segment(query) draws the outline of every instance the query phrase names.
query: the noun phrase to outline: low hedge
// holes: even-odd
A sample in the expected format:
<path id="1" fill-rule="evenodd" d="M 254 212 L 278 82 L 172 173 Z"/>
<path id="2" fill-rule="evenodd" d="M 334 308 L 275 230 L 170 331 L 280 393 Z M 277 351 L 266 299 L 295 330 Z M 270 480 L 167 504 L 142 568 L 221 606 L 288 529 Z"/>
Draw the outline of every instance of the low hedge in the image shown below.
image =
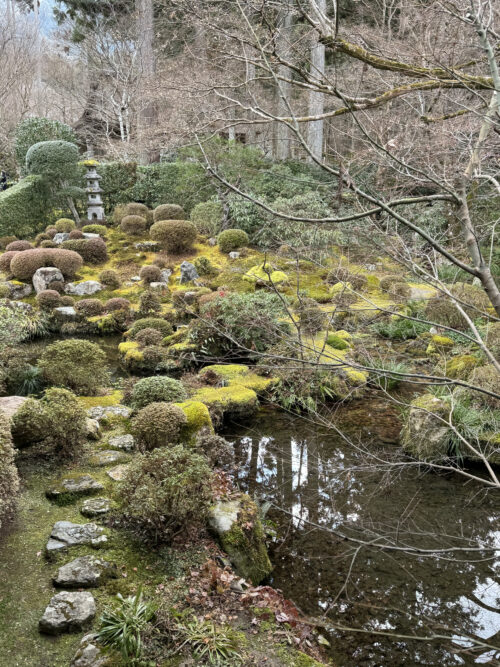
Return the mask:
<path id="1" fill-rule="evenodd" d="M 48 187 L 44 179 L 37 175 L 30 175 L 20 181 L 16 184 L 4 191 L 0 192 L 0 236 L 16 235 L 18 237 L 33 237 L 45 227 L 50 210 L 50 200 Z"/>
<path id="2" fill-rule="evenodd" d="M 10 262 L 10 272 L 17 278 L 21 280 L 26 280 L 31 279 L 36 270 L 42 267 L 55 267 L 59 269 L 67 279 L 73 277 L 82 265 L 83 260 L 80 254 L 69 249 L 55 248 L 38 248 L 15 253 Z"/>
<path id="3" fill-rule="evenodd" d="M 83 259 L 84 263 L 89 264 L 101 264 L 107 261 L 108 257 L 106 245 L 105 241 L 101 238 L 92 238 L 88 239 L 76 239 L 64 241 L 61 245 L 61 248 L 77 252 Z"/>

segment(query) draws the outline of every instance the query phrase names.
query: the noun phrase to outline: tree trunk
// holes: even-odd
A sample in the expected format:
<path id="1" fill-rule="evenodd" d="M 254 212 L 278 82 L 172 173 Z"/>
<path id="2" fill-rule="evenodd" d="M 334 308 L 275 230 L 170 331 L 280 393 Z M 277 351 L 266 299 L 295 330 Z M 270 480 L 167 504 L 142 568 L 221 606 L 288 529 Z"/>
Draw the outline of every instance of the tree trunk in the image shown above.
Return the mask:
<path id="1" fill-rule="evenodd" d="M 324 120 L 319 120 L 308 123 L 308 133 L 307 144 L 313 156 L 318 160 L 322 160 L 323 148 Z M 312 44 L 310 57 L 311 65 L 311 75 L 320 82 L 322 80 L 325 70 L 325 46 L 319 42 L 319 35 L 316 33 L 314 37 L 314 43 Z M 312 90 L 309 94 L 309 116 L 315 116 L 323 114 L 324 110 L 324 93 Z M 318 0 L 318 6 L 321 12 L 326 13 L 326 0 Z M 311 155 L 308 160 L 313 161 Z"/>
<path id="2" fill-rule="evenodd" d="M 290 131 L 286 124 L 279 121 L 275 123 L 275 157 L 279 160 L 284 160 L 290 157 Z M 282 15 L 282 20 L 277 39 L 276 50 L 279 56 L 286 57 L 289 53 L 288 42 L 290 38 L 290 29 L 292 25 L 292 14 L 288 11 Z M 290 116 L 288 102 L 289 104 L 291 89 L 291 83 L 279 80 L 277 88 L 277 116 Z M 278 77 L 290 77 L 290 70 L 284 65 L 278 65 Z"/>
<path id="3" fill-rule="evenodd" d="M 157 120 L 157 109 L 153 99 L 151 90 L 156 69 L 154 49 L 154 21 L 153 0 L 136 0 L 137 22 L 138 52 L 139 71 L 143 81 L 142 87 L 146 101 L 143 107 L 138 112 L 138 137 L 141 148 L 141 162 L 148 163 L 153 162 L 156 152 L 152 147 L 153 139 L 151 135 Z"/>

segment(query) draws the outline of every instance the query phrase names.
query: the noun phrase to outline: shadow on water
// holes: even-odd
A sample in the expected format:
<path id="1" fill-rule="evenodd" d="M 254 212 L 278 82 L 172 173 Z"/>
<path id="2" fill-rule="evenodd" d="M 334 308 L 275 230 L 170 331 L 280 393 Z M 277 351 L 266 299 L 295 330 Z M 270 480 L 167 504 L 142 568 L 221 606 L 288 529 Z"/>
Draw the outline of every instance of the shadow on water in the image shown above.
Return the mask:
<path id="1" fill-rule="evenodd" d="M 274 503 L 267 516 L 277 525 L 279 538 L 271 551 L 275 567 L 271 582 L 307 614 L 332 620 L 337 625 L 394 634 L 427 637 L 434 633 L 453 637 L 454 641 L 438 640 L 419 641 L 403 638 L 335 630 L 328 633 L 332 657 L 336 665 L 448 665 L 499 664 L 500 653 L 483 648 L 468 653 L 467 635 L 500 647 L 500 525 L 500 505 L 496 494 L 479 492 L 458 476 L 439 476 L 414 467 L 401 470 L 389 480 L 386 471 L 374 468 L 377 461 L 394 455 L 398 448 L 385 444 L 394 434 L 394 419 L 381 424 L 382 409 L 372 404 L 341 408 L 334 419 L 345 425 L 355 444 L 349 445 L 333 431 L 317 427 L 301 419 L 265 409 L 251 426 L 233 427 L 225 435 L 236 443 L 239 486 L 260 500 Z M 354 538 L 371 539 L 380 534 L 388 534 L 399 543 L 428 548 L 468 545 L 467 538 L 499 547 L 494 560 L 491 552 L 448 555 L 439 559 L 369 548 L 338 538 L 327 529 L 339 530 Z M 378 459 L 367 457 L 365 448 Z"/>

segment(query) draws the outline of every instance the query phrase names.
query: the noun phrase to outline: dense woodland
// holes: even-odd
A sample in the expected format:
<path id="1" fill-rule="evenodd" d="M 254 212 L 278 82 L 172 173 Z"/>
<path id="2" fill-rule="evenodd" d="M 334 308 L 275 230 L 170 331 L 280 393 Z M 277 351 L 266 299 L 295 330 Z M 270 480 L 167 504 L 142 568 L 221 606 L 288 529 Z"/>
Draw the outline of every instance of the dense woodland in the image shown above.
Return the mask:
<path id="1" fill-rule="evenodd" d="M 0 580 L 0 665 L 36 666 L 175 665 L 500 665 L 499 509 L 500 505 L 500 6 L 490 0 L 175 0 L 0 0 Z"/>

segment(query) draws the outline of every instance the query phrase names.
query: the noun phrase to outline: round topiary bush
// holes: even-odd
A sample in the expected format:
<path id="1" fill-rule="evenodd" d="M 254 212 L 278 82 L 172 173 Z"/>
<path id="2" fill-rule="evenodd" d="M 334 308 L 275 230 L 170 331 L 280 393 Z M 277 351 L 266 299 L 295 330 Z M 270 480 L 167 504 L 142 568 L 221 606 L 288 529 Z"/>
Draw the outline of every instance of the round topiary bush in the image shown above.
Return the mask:
<path id="1" fill-rule="evenodd" d="M 144 204 L 140 203 L 132 202 L 125 206 L 124 211 L 124 215 L 121 217 L 128 216 L 139 216 L 147 220 L 148 215 L 149 211 L 148 207 Z"/>
<path id="2" fill-rule="evenodd" d="M 161 281 L 161 270 L 158 266 L 154 265 L 146 265 L 141 268 L 139 275 L 144 282 L 148 284 L 152 282 L 157 282 Z"/>
<path id="3" fill-rule="evenodd" d="M 83 239 L 84 237 L 83 232 L 79 229 L 73 229 L 69 234 L 68 240 L 72 240 Z"/>
<path id="4" fill-rule="evenodd" d="M 157 222 L 150 228 L 150 235 L 153 240 L 161 244 L 167 251 L 175 254 L 187 251 L 191 248 L 196 239 L 197 233 L 196 227 L 190 221 L 172 219 Z"/>
<path id="5" fill-rule="evenodd" d="M 165 376 L 153 376 L 139 380 L 134 386 L 132 394 L 132 404 L 135 409 L 140 409 L 152 403 L 163 402 L 171 403 L 184 401 L 187 397 L 187 393 L 181 382 L 173 378 Z"/>
<path id="6" fill-rule="evenodd" d="M 54 140 L 52 141 L 42 141 L 31 146 L 27 152 L 25 162 L 28 173 L 41 175 L 46 178 L 57 180 L 62 178 L 67 179 L 77 175 L 77 167 L 79 156 L 79 149 L 75 144 L 61 140 Z"/>
<path id="7" fill-rule="evenodd" d="M 60 218 L 55 223 L 55 227 L 58 233 L 68 233 L 75 229 L 76 225 L 74 221 L 68 218 Z"/>
<path id="8" fill-rule="evenodd" d="M 150 451 L 158 447 L 164 447 L 175 444 L 179 441 L 182 429 L 187 423 L 187 418 L 182 409 L 170 403 L 164 402 L 153 402 L 140 409 L 136 416 L 131 420 L 131 430 L 137 441 L 140 451 Z"/>
<path id="9" fill-rule="evenodd" d="M 120 224 L 122 231 L 128 234 L 133 235 L 139 236 L 145 232 L 147 227 L 147 223 L 146 218 L 141 216 L 135 215 L 126 215 L 122 220 Z"/>
<path id="10" fill-rule="evenodd" d="M 153 346 L 159 346 L 163 338 L 162 334 L 158 331 L 149 327 L 138 332 L 135 337 L 135 341 L 142 347 Z"/>
<path id="11" fill-rule="evenodd" d="M 139 331 L 147 328 L 151 328 L 159 331 L 162 335 L 164 337 L 172 334 L 173 330 L 171 323 L 161 318 L 147 317 L 149 318 L 142 318 L 134 322 L 132 326 L 127 333 L 127 337 L 131 340 L 135 340 L 135 337 Z"/>
<path id="12" fill-rule="evenodd" d="M 15 454 L 12 440 L 10 422 L 9 418 L 0 409 L 0 528 L 11 515 L 16 505 L 16 498 L 19 487 L 19 479 L 17 469 L 13 459 Z"/>
<path id="13" fill-rule="evenodd" d="M 39 361 L 38 365 L 41 370 L 46 381 L 56 386 L 68 388 L 81 395 L 94 395 L 98 390 L 109 382 L 109 376 L 106 355 L 98 345 L 89 341 L 77 339 L 54 342 L 45 349 Z"/>
<path id="14" fill-rule="evenodd" d="M 111 269 L 106 269 L 99 274 L 99 281 L 109 289 L 111 290 L 115 290 L 119 288 L 121 284 L 120 278 L 117 272 Z"/>
<path id="15" fill-rule="evenodd" d="M 19 239 L 16 238 L 18 237 L 12 236 L 2 236 L 4 237 L 0 237 L 0 250 L 5 250 L 7 246 L 8 245 L 13 242 Z"/>
<path id="16" fill-rule="evenodd" d="M 11 261 L 15 256 L 19 254 L 19 251 L 7 251 L 0 256 L 0 271 L 10 275 L 11 271 Z"/>
<path id="17" fill-rule="evenodd" d="M 44 233 L 39 233 L 35 238 L 35 247 L 39 247 L 43 241 L 47 240 L 51 240 L 51 238 L 48 234 Z"/>
<path id="18" fill-rule="evenodd" d="M 59 247 L 58 244 L 51 240 L 43 240 L 40 245 L 41 248 L 57 248 Z"/>
<path id="19" fill-rule="evenodd" d="M 166 540 L 192 524 L 202 522 L 206 519 L 212 499 L 212 474 L 205 457 L 182 446 L 157 449 L 147 454 L 136 456 L 119 487 L 118 494 L 124 510 L 131 519 L 143 523 L 157 541 Z"/>
<path id="20" fill-rule="evenodd" d="M 50 284 L 50 289 L 54 290 L 60 294 L 64 293 L 64 282 L 60 281 L 52 281 Z"/>
<path id="21" fill-rule="evenodd" d="M 302 298 L 297 307 L 297 310 L 300 316 L 300 325 L 303 330 L 310 333 L 315 333 L 323 329 L 326 323 L 326 313 L 322 311 L 318 303 L 313 299 L 305 297 L 307 298 Z"/>
<path id="22" fill-rule="evenodd" d="M 153 219 L 155 223 L 160 221 L 171 220 L 182 220 L 185 218 L 185 214 L 184 210 L 181 206 L 174 204 L 164 204 L 156 207 L 153 212 Z"/>
<path id="23" fill-rule="evenodd" d="M 487 391 L 499 394 L 500 380 L 500 374 L 493 364 L 488 364 L 474 369 L 469 379 L 469 383 Z M 474 401 L 483 407 L 498 410 L 500 409 L 500 400 L 487 394 L 471 390 L 467 392 L 472 396 Z"/>
<path id="24" fill-rule="evenodd" d="M 247 233 L 240 229 L 227 229 L 219 234 L 217 237 L 217 243 L 221 252 L 228 253 L 248 244 L 249 240 Z"/>
<path id="25" fill-rule="evenodd" d="M 55 226 L 54 225 L 50 225 L 46 227 L 45 232 L 50 238 L 51 239 L 54 237 L 57 232 L 57 230 Z"/>
<path id="26" fill-rule="evenodd" d="M 112 298 L 105 302 L 105 310 L 109 312 L 120 311 L 118 310 L 128 311 L 130 308 L 130 301 L 124 298 L 120 297 L 115 297 L 117 298 Z"/>
<path id="27" fill-rule="evenodd" d="M 123 218 L 127 214 L 126 205 L 122 204 L 119 204 L 114 208 L 111 220 L 114 226 L 119 226 Z"/>
<path id="28" fill-rule="evenodd" d="M 93 238 L 89 239 L 83 238 L 84 239 L 69 240 L 65 241 L 60 245 L 64 249 L 71 250 L 78 253 L 86 264 L 96 265 L 106 262 L 108 258 L 106 243 L 102 238 Z"/>
<path id="29" fill-rule="evenodd" d="M 196 227 L 199 233 L 214 236 L 218 234 L 222 225 L 223 215 L 223 207 L 221 203 L 216 201 L 207 201 L 196 205 L 191 212 L 190 219 Z"/>
<path id="30" fill-rule="evenodd" d="M 104 306 L 100 300 L 96 298 L 91 298 L 87 299 L 82 299 L 76 303 L 75 307 L 76 311 L 85 317 L 91 317 L 101 315 L 104 311 Z"/>
<path id="31" fill-rule="evenodd" d="M 153 317 L 161 312 L 161 300 L 158 294 L 151 290 L 147 290 L 141 294 L 139 302 L 138 314 L 142 318 Z"/>
<path id="32" fill-rule="evenodd" d="M 211 467 L 224 467 L 231 466 L 234 462 L 235 457 L 233 445 L 222 437 L 212 433 L 202 432 L 197 437 L 194 446 L 197 451 L 205 456 L 209 460 Z"/>
<path id="33" fill-rule="evenodd" d="M 83 263 L 82 257 L 78 253 L 68 249 L 52 248 L 38 248 L 17 253 L 11 260 L 10 265 L 10 269 L 14 276 L 21 280 L 31 279 L 38 268 L 45 267 L 55 267 L 59 269 L 67 279 L 73 277 Z"/>
<path id="34" fill-rule="evenodd" d="M 380 289 L 384 291 L 388 291 L 392 285 L 397 283 L 401 283 L 401 276 L 397 275 L 388 275 L 380 279 Z"/>
<path id="35" fill-rule="evenodd" d="M 74 305 L 74 299 L 72 296 L 68 295 L 62 295 L 60 301 L 60 305 L 63 306 L 69 307 Z"/>
<path id="36" fill-rule="evenodd" d="M 51 289 L 47 289 L 42 291 L 37 294 L 36 299 L 40 307 L 45 310 L 50 310 L 56 307 L 60 306 L 60 302 L 61 298 L 59 292 L 55 290 Z"/>
<path id="37" fill-rule="evenodd" d="M 33 247 L 33 245 L 29 242 L 25 240 L 17 240 L 8 244 L 6 248 L 6 251 L 23 251 L 34 248 Z"/>
<path id="38" fill-rule="evenodd" d="M 82 233 L 89 233 L 98 234 L 101 236 L 106 237 L 108 229 L 105 225 L 97 224 L 89 224 L 82 227 Z"/>

